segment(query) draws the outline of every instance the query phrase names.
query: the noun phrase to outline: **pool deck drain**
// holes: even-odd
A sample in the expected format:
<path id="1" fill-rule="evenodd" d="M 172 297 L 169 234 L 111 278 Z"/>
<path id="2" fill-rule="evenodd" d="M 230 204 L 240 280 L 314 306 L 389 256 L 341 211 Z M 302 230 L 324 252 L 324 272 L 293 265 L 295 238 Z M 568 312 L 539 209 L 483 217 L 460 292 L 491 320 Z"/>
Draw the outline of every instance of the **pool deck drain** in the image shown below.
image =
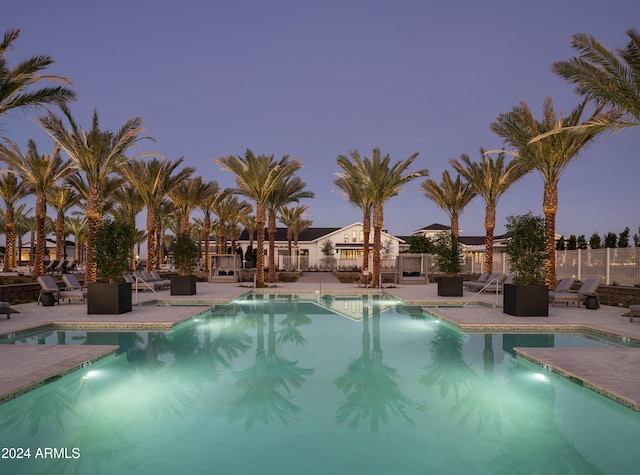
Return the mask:
<path id="1" fill-rule="evenodd" d="M 32 303 L 12 306 L 20 313 L 13 314 L 10 320 L 0 320 L 0 338 L 11 338 L 18 334 L 46 327 L 57 329 L 96 329 L 152 331 L 166 331 L 205 310 L 204 305 L 228 302 L 252 290 L 233 284 L 217 284 L 198 283 L 197 297 L 173 298 L 166 289 L 156 295 L 150 292 L 137 294 L 139 306 L 134 306 L 133 311 L 120 315 L 86 315 L 86 304 L 65 303 L 51 307 L 42 307 Z M 495 295 L 477 296 L 487 307 L 478 306 L 471 308 L 449 307 L 451 299 L 438 297 L 436 284 L 395 286 L 384 291 L 410 305 L 429 305 L 428 311 L 466 332 L 499 333 L 550 333 L 560 331 L 581 332 L 585 331 L 627 341 L 640 343 L 640 318 L 633 324 L 624 315 L 628 309 L 604 306 L 597 310 L 589 310 L 579 307 L 550 307 L 548 318 L 522 318 L 506 316 L 501 309 L 492 307 L 496 300 Z M 640 412 L 640 348 L 520 348 L 518 356 L 548 367 L 554 371 Z M 0 403 L 78 368 L 85 362 L 113 354 L 117 347 L 12 345 L 0 345 Z M 356 293 L 363 290 L 352 284 L 340 284 L 331 274 L 309 272 L 296 283 L 283 283 L 265 291 L 319 293 L 323 292 Z M 182 305 L 168 307 L 164 306 L 143 305 L 159 298 L 181 301 Z M 461 299 L 461 304 L 469 298 L 470 294 Z"/>

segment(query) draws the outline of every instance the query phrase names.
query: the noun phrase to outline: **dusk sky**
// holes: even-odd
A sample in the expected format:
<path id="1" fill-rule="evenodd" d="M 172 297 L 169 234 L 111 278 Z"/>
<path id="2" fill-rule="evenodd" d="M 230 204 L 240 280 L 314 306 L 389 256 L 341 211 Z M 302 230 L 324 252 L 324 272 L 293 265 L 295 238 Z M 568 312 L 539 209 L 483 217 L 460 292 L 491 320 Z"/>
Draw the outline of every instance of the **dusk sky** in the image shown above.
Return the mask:
<path id="1" fill-rule="evenodd" d="M 116 130 L 129 118 L 141 116 L 148 134 L 157 142 L 144 142 L 131 152 L 154 151 L 173 159 L 183 156 L 204 180 L 217 180 L 222 187 L 235 185 L 232 173 L 224 172 L 211 160 L 230 155 L 242 155 L 248 147 L 258 154 L 299 156 L 305 165 L 300 175 L 317 197 L 306 201 L 314 227 L 342 227 L 362 219 L 361 212 L 333 191 L 337 156 L 355 149 L 367 157 L 375 146 L 398 162 L 419 151 L 413 169 L 429 168 L 430 177 L 439 181 L 450 160 L 464 153 L 478 161 L 480 148 L 502 148 L 502 141 L 488 129 L 491 122 L 524 99 L 539 119 L 544 97 L 552 97 L 557 110 L 569 113 L 580 101 L 572 86 L 550 72 L 551 63 L 575 56 L 570 44 L 573 33 L 589 33 L 612 49 L 625 45 L 628 28 L 640 28 L 639 0 L 437 1 L 163 1 L 111 0 L 107 2 L 38 0 L 4 3 L 0 20 L 2 32 L 14 27 L 22 30 L 14 50 L 7 55 L 10 67 L 34 54 L 51 54 L 57 63 L 48 71 L 72 79 L 79 99 L 71 107 L 74 118 L 88 130 L 93 109 L 97 109 L 103 128 Z M 564 235 L 621 232 L 627 225 L 637 234 L 640 221 L 637 193 L 640 176 L 640 130 L 638 126 L 614 136 L 602 136 L 567 168 L 561 180 L 557 232 Z M 403 236 L 434 222 L 450 224 L 446 215 L 421 193 L 418 179 L 385 205 L 385 230 Z M 496 235 L 504 232 L 505 217 L 530 211 L 541 215 L 542 178 L 534 172 L 513 187 L 498 205 Z M 28 139 L 33 137 L 42 153 L 51 151 L 51 141 L 33 121 L 36 113 L 4 115 L 0 133 L 19 143 L 24 151 Z M 460 219 L 461 235 L 484 235 L 484 203 L 477 197 L 465 210 Z"/>

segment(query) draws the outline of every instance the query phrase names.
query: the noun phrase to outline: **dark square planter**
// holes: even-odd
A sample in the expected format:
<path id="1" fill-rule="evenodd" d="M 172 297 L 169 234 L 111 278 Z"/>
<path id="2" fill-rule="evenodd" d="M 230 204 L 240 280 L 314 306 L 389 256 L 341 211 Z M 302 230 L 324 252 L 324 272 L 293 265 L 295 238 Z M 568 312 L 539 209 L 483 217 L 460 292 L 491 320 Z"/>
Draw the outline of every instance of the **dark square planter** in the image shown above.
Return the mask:
<path id="1" fill-rule="evenodd" d="M 548 317 L 548 288 L 544 285 L 528 285 L 504 284 L 503 307 L 503 313 L 515 316 L 539 316 Z"/>
<path id="2" fill-rule="evenodd" d="M 437 276 L 438 296 L 444 296 L 459 297 L 463 296 L 463 278 L 460 276 Z"/>
<path id="3" fill-rule="evenodd" d="M 170 295 L 196 295 L 196 275 L 188 275 L 184 276 L 180 275 L 171 275 L 170 278 L 171 283 L 170 286 Z"/>
<path id="4" fill-rule="evenodd" d="M 131 283 L 124 282 L 122 283 L 92 283 L 88 285 L 87 295 L 88 307 L 87 314 L 120 314 L 132 311 L 132 288 Z"/>

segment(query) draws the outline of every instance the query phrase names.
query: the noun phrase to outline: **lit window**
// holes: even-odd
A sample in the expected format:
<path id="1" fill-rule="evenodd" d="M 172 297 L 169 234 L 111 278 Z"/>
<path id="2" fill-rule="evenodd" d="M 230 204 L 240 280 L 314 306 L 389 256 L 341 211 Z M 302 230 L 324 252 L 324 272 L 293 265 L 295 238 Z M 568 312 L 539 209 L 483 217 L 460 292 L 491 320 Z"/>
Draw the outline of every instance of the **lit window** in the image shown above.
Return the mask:
<path id="1" fill-rule="evenodd" d="M 360 231 L 360 237 L 359 241 L 362 242 L 364 242 L 364 232 L 362 231 Z"/>
<path id="2" fill-rule="evenodd" d="M 346 234 L 344 236 L 344 242 L 347 243 L 349 242 L 349 236 L 350 235 Z"/>
<path id="3" fill-rule="evenodd" d="M 354 242 L 355 244 L 357 237 L 357 233 L 358 232 L 354 231 L 352 233 L 352 242 Z"/>

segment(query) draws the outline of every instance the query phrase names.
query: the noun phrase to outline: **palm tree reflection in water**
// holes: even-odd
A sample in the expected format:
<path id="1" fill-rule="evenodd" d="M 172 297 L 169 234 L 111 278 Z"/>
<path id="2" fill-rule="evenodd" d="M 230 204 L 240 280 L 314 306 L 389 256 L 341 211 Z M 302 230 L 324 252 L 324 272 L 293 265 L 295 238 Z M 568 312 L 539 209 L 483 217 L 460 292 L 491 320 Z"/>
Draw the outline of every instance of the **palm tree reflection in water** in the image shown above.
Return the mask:
<path id="1" fill-rule="evenodd" d="M 373 336 L 369 331 L 369 309 L 367 305 L 363 305 L 362 355 L 358 358 L 353 360 L 342 375 L 335 380 L 336 386 L 344 392 L 346 399 L 337 412 L 337 421 L 355 429 L 363 421 L 370 419 L 371 431 L 377 432 L 381 423 L 387 424 L 390 412 L 414 425 L 413 419 L 407 414 L 407 408 L 418 410 L 424 410 L 425 406 L 417 403 L 403 394 L 395 380 L 397 370 L 384 365 L 380 334 L 380 312 L 379 297 L 374 294 L 371 307 L 373 311 L 372 324 Z"/>
<path id="2" fill-rule="evenodd" d="M 255 422 L 270 423 L 275 419 L 279 419 L 284 425 L 296 419 L 301 410 L 299 406 L 292 402 L 293 396 L 291 388 L 301 386 L 307 376 L 313 374 L 313 369 L 298 368 L 298 361 L 290 361 L 278 355 L 277 351 L 275 325 L 275 296 L 271 295 L 266 303 L 261 296 L 256 296 L 253 312 L 246 317 L 256 327 L 256 348 L 255 365 L 241 371 L 234 371 L 238 386 L 242 389 L 242 394 L 232 403 L 232 407 L 229 413 L 229 419 L 234 422 L 240 419 L 245 419 L 245 429 L 250 430 Z M 264 317 L 265 305 L 268 310 L 267 347 L 265 351 L 265 328 Z"/>

